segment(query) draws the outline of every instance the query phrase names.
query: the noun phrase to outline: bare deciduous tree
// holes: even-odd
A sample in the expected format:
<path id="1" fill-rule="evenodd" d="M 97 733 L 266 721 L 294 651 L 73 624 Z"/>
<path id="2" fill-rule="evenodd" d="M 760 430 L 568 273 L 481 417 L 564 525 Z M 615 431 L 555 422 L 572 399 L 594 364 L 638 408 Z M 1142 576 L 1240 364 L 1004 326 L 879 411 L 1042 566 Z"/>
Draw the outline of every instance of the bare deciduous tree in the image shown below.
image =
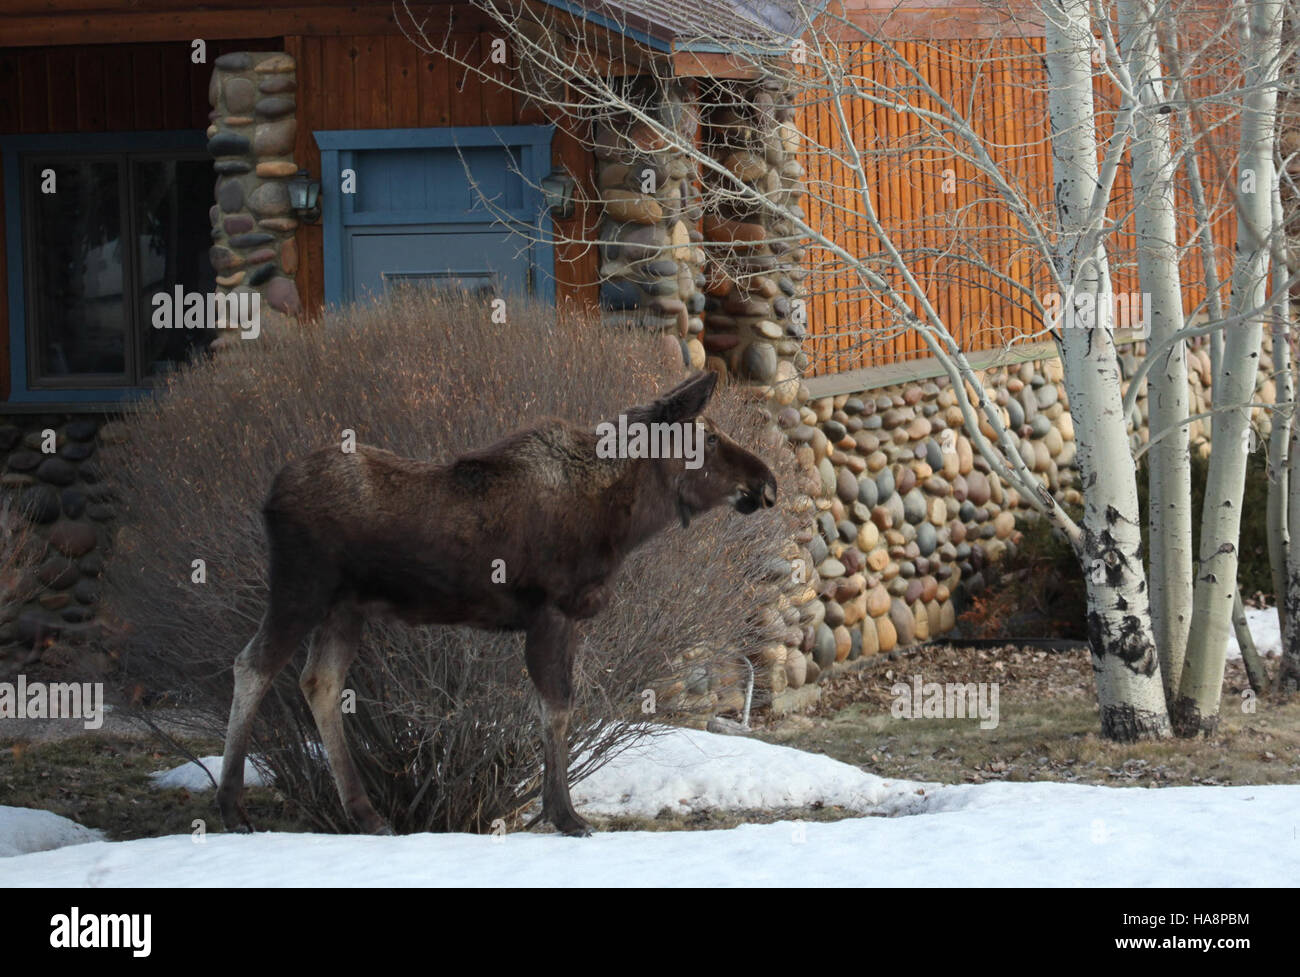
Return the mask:
<path id="1" fill-rule="evenodd" d="M 1002 84 L 1030 88 L 1043 107 L 1042 120 L 1017 120 L 1011 144 L 988 133 L 975 92 L 950 92 L 937 82 L 935 63 L 855 10 L 788 3 L 788 30 L 700 33 L 674 55 L 659 53 L 576 16 L 540 11 L 520 0 L 474 0 L 506 37 L 518 69 L 507 84 L 589 145 L 612 139 L 632 160 L 652 148 L 671 152 L 695 173 L 693 209 L 717 227 L 732 219 L 762 221 L 781 248 L 805 248 L 815 272 L 804 283 L 807 299 L 852 297 L 867 313 L 847 331 L 865 348 L 911 334 L 952 380 L 969 439 L 994 472 L 1070 541 L 1088 581 L 1090 638 L 1104 735 L 1121 740 L 1166 737 L 1174 724 L 1185 735 L 1214 728 L 1236 583 L 1240 508 L 1263 320 L 1297 280 L 1273 255 L 1283 230 L 1272 204 L 1276 91 L 1295 81 L 1295 45 L 1280 38 L 1285 0 L 1237 0 L 1232 7 L 1204 8 L 1179 0 L 1046 0 L 1040 5 L 992 4 L 1009 37 L 1032 25 L 1044 41 L 1011 64 L 972 42 L 955 48 Z M 1057 345 L 1077 437 L 1083 513 L 1076 521 L 1036 473 L 969 357 L 983 330 L 1009 344 L 1050 338 Z M 1145 356 L 1131 377 L 1121 371 L 1114 283 L 1117 263 L 1136 266 L 1148 339 Z M 663 93 L 686 83 L 674 73 L 674 58 L 708 50 L 712 75 L 692 82 L 711 114 L 702 136 L 685 135 L 660 108 Z M 743 161 L 774 135 L 802 142 L 799 191 L 750 179 Z M 1211 422 L 1215 450 L 1201 524 L 1200 561 L 1193 562 L 1188 429 Z M 876 185 L 888 173 L 896 191 L 919 169 L 931 180 L 947 169 L 961 172 L 960 193 L 910 196 L 916 213 L 881 216 Z M 1188 415 L 1187 345 L 1207 335 L 1214 351 L 1214 407 L 1206 415 Z M 424 28 L 418 7 L 408 2 L 402 21 L 412 41 L 487 77 L 482 64 Z M 987 290 L 1009 322 L 970 322 L 945 294 L 958 283 Z M 742 278 L 749 273 L 744 244 L 716 233 L 699 244 L 710 264 Z M 797 133 L 755 91 L 785 91 L 820 124 Z M 1152 468 L 1150 553 L 1143 553 L 1135 462 L 1145 452 Z M 1226 304 L 1220 293 L 1221 230 L 1235 219 L 1239 234 Z M 1147 446 L 1130 448 L 1129 420 L 1144 388 L 1150 404 Z M 600 243 L 587 227 L 562 240 L 568 251 Z M 1051 181 L 1034 180 L 1030 159 L 1051 159 Z M 1286 337 L 1289 325 L 1275 335 L 1274 357 L 1290 366 Z M 1300 590 L 1300 559 L 1290 550 L 1290 578 Z M 1117 193 L 1120 174 L 1130 166 L 1132 192 Z M 882 133 L 863 120 L 884 118 L 890 127 Z M 1236 150 L 1221 149 L 1235 131 Z"/>

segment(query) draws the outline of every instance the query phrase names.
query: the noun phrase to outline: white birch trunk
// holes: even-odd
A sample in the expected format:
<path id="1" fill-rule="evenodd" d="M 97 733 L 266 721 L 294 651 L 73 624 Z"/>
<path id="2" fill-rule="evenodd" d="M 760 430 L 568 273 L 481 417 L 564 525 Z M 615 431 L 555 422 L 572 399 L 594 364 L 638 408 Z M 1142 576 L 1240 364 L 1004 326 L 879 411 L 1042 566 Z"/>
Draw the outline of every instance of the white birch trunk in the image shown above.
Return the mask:
<path id="1" fill-rule="evenodd" d="M 1212 733 L 1217 725 L 1239 558 L 1238 549 L 1250 413 L 1258 367 L 1272 227 L 1271 189 L 1272 185 L 1276 97 L 1282 4 L 1276 0 L 1255 0 L 1251 4 L 1246 80 L 1248 90 L 1242 115 L 1239 163 L 1243 191 L 1253 179 L 1253 192 L 1239 192 L 1237 241 L 1232 280 L 1230 315 L 1262 310 L 1229 329 L 1225 338 L 1221 371 L 1215 378 L 1215 415 L 1212 426 L 1212 452 L 1201 519 L 1200 560 L 1195 583 L 1193 617 L 1186 662 L 1171 712 L 1176 732 L 1182 736 Z"/>
<path id="2" fill-rule="evenodd" d="M 1144 314 L 1150 317 L 1149 349 L 1182 331 L 1184 320 L 1174 188 L 1175 175 L 1161 59 L 1155 32 L 1155 8 L 1151 0 L 1119 0 L 1119 42 L 1138 101 L 1135 117 L 1137 135 L 1131 148 L 1139 276 Z M 1182 670 L 1192 610 L 1193 574 L 1190 455 L 1187 419 L 1189 394 L 1185 345 L 1179 342 L 1147 375 L 1149 432 L 1154 442 L 1149 452 L 1149 575 L 1152 628 L 1167 696 L 1172 697 Z"/>
<path id="3" fill-rule="evenodd" d="M 1287 603 L 1282 645 L 1282 655 L 1275 687 L 1280 694 L 1288 696 L 1300 691 L 1300 546 L 1292 546 L 1287 550 L 1285 599 Z M 1291 525 L 1300 526 L 1300 424 L 1292 417 L 1289 441 L 1289 468 L 1288 519 Z"/>
<path id="4" fill-rule="evenodd" d="M 1091 59 L 1092 39 L 1087 0 L 1049 0 L 1044 4 L 1055 195 L 1060 231 L 1057 259 L 1063 281 L 1072 282 L 1076 295 L 1091 296 L 1096 310 L 1095 322 L 1061 330 L 1064 374 L 1074 420 L 1084 498 L 1082 559 L 1088 584 L 1089 634 L 1104 737 L 1126 741 L 1167 736 L 1170 730 L 1152 631 L 1142 554 L 1135 469 L 1129 452 L 1117 357 L 1113 339 L 1107 256 L 1100 244 L 1078 254 L 1081 239 L 1088 233 L 1099 176 Z M 1066 296 L 1067 307 L 1075 309 L 1075 295 Z"/>
<path id="5" fill-rule="evenodd" d="M 1267 675 L 1250 630 L 1239 588 L 1234 597 L 1232 616 L 1232 623 L 1249 683 L 1253 692 L 1258 696 L 1265 695 L 1267 688 Z"/>
<path id="6" fill-rule="evenodd" d="M 1278 403 L 1289 402 L 1292 409 L 1286 425 L 1282 424 L 1285 414 L 1275 414 L 1274 436 L 1286 431 L 1287 457 L 1282 472 L 1285 488 L 1287 528 L 1300 525 L 1300 420 L 1294 416 L 1295 364 L 1291 341 L 1294 322 L 1288 280 L 1290 272 L 1286 262 L 1289 242 L 1283 236 L 1273 241 L 1273 357 L 1275 369 L 1280 371 L 1277 386 Z M 1281 659 L 1275 689 L 1286 697 L 1300 691 L 1300 546 L 1292 545 L 1288 532 L 1283 548 L 1283 585 L 1277 596 L 1278 610 L 1283 638 Z M 1273 202 L 1275 226 L 1284 227 L 1280 186 L 1275 188 Z"/>
<path id="7" fill-rule="evenodd" d="M 1288 508 L 1291 486 L 1289 459 L 1290 426 L 1285 421 L 1294 407 L 1294 384 L 1290 343 L 1290 305 L 1286 257 L 1287 243 L 1284 234 L 1275 233 L 1272 243 L 1272 288 L 1273 298 L 1270 328 L 1275 385 L 1275 405 L 1280 409 L 1273 415 L 1268 450 L 1267 541 L 1280 634 L 1286 635 L 1288 574 L 1286 567 L 1290 546 Z M 1275 230 L 1285 227 L 1280 182 L 1275 181 L 1271 191 L 1272 224 Z"/>

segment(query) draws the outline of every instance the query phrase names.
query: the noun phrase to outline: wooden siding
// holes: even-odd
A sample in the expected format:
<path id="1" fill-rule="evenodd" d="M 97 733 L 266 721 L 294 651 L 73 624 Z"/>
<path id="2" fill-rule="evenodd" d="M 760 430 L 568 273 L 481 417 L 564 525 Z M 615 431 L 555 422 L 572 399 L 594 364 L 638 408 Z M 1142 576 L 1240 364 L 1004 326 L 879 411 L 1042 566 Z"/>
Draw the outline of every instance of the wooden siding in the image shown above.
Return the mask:
<path id="1" fill-rule="evenodd" d="M 996 276 L 999 272 L 1041 297 L 1049 280 L 1040 255 L 1027 241 L 1024 228 L 1002 206 L 992 185 L 930 133 L 922 133 L 913 115 L 847 98 L 843 106 L 858 149 L 864 154 L 870 202 L 911 265 L 927 297 L 965 349 L 990 349 L 1043 331 L 1025 296 Z M 1051 164 L 1042 37 L 897 42 L 899 55 L 968 120 L 1004 173 L 1050 226 Z M 812 373 L 825 374 L 929 356 L 919 334 L 898 328 L 896 316 L 841 258 L 815 246 L 810 250 L 809 315 Z M 853 256 L 878 256 L 871 267 L 900 287 L 902 280 L 885 266 L 881 244 L 863 220 L 848 219 L 841 208 L 853 206 L 859 182 L 847 165 L 830 158 L 845 152 L 832 103 L 808 101 L 801 108 L 810 194 L 805 204 L 812 226 L 833 228 L 833 241 Z M 1233 156 L 1231 133 L 1226 127 L 1216 132 L 1199 153 L 1214 218 L 1221 281 L 1229 272 L 1234 228 L 1231 201 L 1223 196 L 1223 166 Z M 1109 212 L 1118 229 L 1109 243 L 1114 293 L 1138 292 L 1130 171 L 1126 163 L 1118 172 Z M 916 105 L 937 110 L 923 89 L 878 43 L 843 44 L 842 55 L 852 69 Z M 1189 247 L 1182 258 L 1187 311 L 1205 298 L 1199 250 Z M 1105 139 L 1119 99 L 1101 80 L 1097 86 L 1101 136 Z M 1178 187 L 1182 245 L 1190 245 L 1195 229 L 1184 186 Z M 964 256 L 988 263 L 983 269 L 952 248 L 969 247 Z M 1209 77 L 1198 84 L 1203 91 L 1213 86 Z"/>
<path id="2" fill-rule="evenodd" d="M 135 42 L 165 42 L 188 43 L 193 38 L 243 40 L 237 49 L 254 50 L 253 41 L 270 36 L 381 33 L 395 31 L 393 4 L 350 0 L 320 0 L 288 4 L 258 0 L 217 0 L 200 4 L 179 0 L 6 0 L 0 15 L 0 47 L 44 47 L 62 45 L 119 45 L 125 38 Z"/>
<path id="3" fill-rule="evenodd" d="M 0 49 L 0 134 L 35 134 L 69 132 L 104 132 L 165 129 L 206 129 L 210 110 L 207 95 L 212 60 L 229 51 L 253 49 L 280 49 L 279 37 L 208 42 L 208 64 L 191 64 L 189 43 L 156 43 L 101 46 Z"/>

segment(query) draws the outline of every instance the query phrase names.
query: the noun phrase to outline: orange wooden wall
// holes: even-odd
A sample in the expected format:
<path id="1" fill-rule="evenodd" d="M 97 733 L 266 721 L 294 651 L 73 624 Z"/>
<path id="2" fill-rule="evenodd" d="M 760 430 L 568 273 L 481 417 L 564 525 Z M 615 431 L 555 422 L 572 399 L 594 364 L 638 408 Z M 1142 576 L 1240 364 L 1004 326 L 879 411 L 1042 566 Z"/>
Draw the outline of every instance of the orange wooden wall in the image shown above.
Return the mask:
<path id="1" fill-rule="evenodd" d="M 965 349 L 988 349 L 1037 333 L 1046 338 L 1030 304 L 996 273 L 1032 288 L 1041 299 L 1049 280 L 1042 259 L 988 180 L 905 112 L 874 106 L 862 98 L 845 98 L 842 106 L 864 161 L 870 203 L 912 268 L 927 298 Z M 1042 37 L 894 42 L 895 57 L 878 43 L 845 43 L 839 51 L 850 71 L 867 79 L 863 87 L 882 86 L 910 104 L 940 109 L 898 60 L 914 65 L 924 79 L 977 132 L 1006 177 L 1032 204 L 1043 227 L 1051 228 L 1051 161 Z M 810 252 L 809 317 L 812 373 L 826 374 L 929 356 L 920 335 L 898 327 L 898 315 L 840 258 L 814 245 Z M 882 245 L 863 220 L 850 218 L 841 208 L 857 207 L 858 177 L 835 157 L 848 152 L 833 104 L 811 92 L 801 108 L 810 192 L 804 204 L 812 226 L 830 229 L 833 240 L 851 255 L 868 257 L 874 270 L 901 287 L 902 278 L 886 266 Z M 1130 172 L 1126 161 L 1116 179 L 1109 215 L 1119 226 L 1109 242 L 1114 293 L 1139 292 L 1135 263 Z M 1204 180 L 1215 215 L 1219 273 L 1227 277 L 1234 226 L 1229 195 L 1223 188 L 1223 160 L 1231 158 L 1231 138 L 1223 129 L 1200 150 Z M 1188 249 L 1182 258 L 1187 311 L 1205 297 L 1199 250 Z M 1096 91 L 1102 140 L 1108 135 L 1119 97 L 1101 80 Z M 1182 245 L 1190 244 L 1195 227 L 1184 186 L 1178 187 Z M 981 258 L 991 267 L 981 270 L 970 258 Z M 1210 89 L 1208 80 L 1194 87 Z"/>

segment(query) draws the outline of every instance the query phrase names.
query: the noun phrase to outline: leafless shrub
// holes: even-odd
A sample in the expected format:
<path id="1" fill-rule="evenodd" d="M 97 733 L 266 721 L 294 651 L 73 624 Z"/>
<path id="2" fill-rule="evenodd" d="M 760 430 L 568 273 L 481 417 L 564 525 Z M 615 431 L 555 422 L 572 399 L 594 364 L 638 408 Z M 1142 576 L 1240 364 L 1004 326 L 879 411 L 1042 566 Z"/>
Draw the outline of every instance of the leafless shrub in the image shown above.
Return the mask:
<path id="1" fill-rule="evenodd" d="M 266 555 L 259 508 L 275 472 L 290 459 L 355 430 L 357 439 L 417 458 L 445 459 L 549 415 L 593 424 L 666 389 L 683 371 L 660 338 L 555 314 L 548 306 L 512 304 L 504 324 L 470 298 L 405 293 L 326 315 L 319 321 L 238 345 L 172 379 L 164 393 L 129 419 L 130 441 L 107 458 L 122 504 L 120 530 L 107 578 L 127 675 L 144 688 L 183 698 L 205 732 L 224 733 L 233 658 L 255 630 L 264 608 Z M 775 639 L 780 618 L 761 608 L 774 594 L 772 565 L 789 536 L 792 515 L 780 506 L 747 517 L 723 510 L 661 535 L 628 559 L 611 606 L 581 629 L 577 722 L 572 725 L 573 779 L 586 775 L 657 722 L 718 702 L 734 703 L 746 672 L 737 655 L 753 655 Z M 416 628 L 371 624 L 348 680 L 357 704 L 345 723 L 369 796 L 397 830 L 487 830 L 498 818 L 510 822 L 535 794 L 541 767 L 532 691 L 525 675 L 521 636 L 454 628 Z M 254 744 L 287 800 L 321 830 L 350 831 L 317 745 L 315 728 L 291 667 L 281 674 L 263 706 Z M 766 445 L 758 411 L 739 389 L 721 390 L 708 413 L 739 441 L 767 457 L 784 485 L 793 464 Z"/>
<path id="2" fill-rule="evenodd" d="M 30 521 L 20 505 L 6 496 L 0 502 L 0 619 L 7 620 L 16 613 L 19 606 L 34 596 L 39 589 L 39 584 L 30 572 L 39 561 L 44 549 L 44 541 L 34 532 Z"/>

